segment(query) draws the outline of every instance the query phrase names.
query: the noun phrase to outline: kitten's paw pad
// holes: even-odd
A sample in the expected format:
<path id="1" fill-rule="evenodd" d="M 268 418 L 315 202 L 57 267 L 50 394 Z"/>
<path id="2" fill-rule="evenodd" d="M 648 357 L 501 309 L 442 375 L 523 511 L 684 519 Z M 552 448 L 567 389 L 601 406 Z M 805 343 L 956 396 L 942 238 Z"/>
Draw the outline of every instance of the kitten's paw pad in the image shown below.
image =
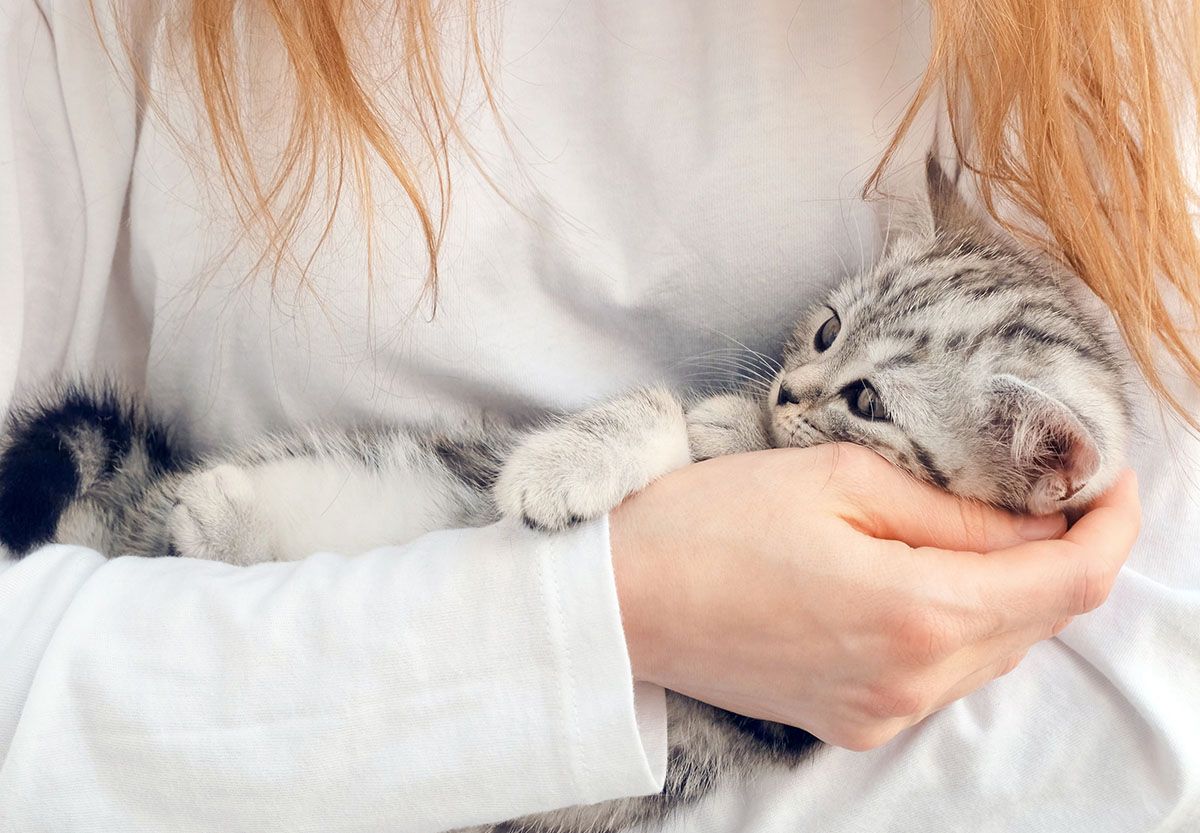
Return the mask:
<path id="1" fill-rule="evenodd" d="M 177 501 L 168 519 L 172 540 L 179 555 L 238 564 L 246 564 L 269 559 L 270 543 L 269 532 L 258 511 L 256 491 L 250 477 L 241 469 L 232 465 L 221 465 L 190 475 L 181 482 L 177 495 Z"/>
<path id="2" fill-rule="evenodd" d="M 686 415 L 689 444 L 693 459 L 702 460 L 725 455 L 763 449 L 769 446 L 762 422 L 763 418 L 761 404 L 754 400 L 731 394 L 708 397 L 689 408 Z"/>

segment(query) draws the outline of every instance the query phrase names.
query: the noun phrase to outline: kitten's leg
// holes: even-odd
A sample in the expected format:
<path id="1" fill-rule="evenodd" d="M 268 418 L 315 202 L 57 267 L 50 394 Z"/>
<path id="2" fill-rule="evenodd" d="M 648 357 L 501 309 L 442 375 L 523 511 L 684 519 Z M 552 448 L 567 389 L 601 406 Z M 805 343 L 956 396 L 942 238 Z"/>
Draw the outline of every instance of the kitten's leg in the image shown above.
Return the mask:
<path id="1" fill-rule="evenodd" d="M 177 501 L 168 517 L 169 534 L 179 556 L 221 561 L 241 565 L 273 560 L 274 545 L 270 526 L 260 512 L 256 493 L 252 480 L 244 470 L 235 465 L 223 464 L 186 475 L 180 482 L 176 495 Z"/>
<path id="2" fill-rule="evenodd" d="M 766 449 L 771 446 L 763 421 L 764 417 L 761 402 L 740 395 L 723 394 L 703 399 L 688 407 L 686 415 L 689 442 L 693 459 L 697 461 L 725 455 Z"/>
<path id="3" fill-rule="evenodd" d="M 558 530 L 599 517 L 617 506 L 626 496 L 647 486 L 654 479 L 691 462 L 683 406 L 672 393 L 659 389 L 643 389 L 572 415 L 546 429 L 527 435 L 509 456 L 493 489 L 501 513 L 522 519 L 532 528 Z"/>

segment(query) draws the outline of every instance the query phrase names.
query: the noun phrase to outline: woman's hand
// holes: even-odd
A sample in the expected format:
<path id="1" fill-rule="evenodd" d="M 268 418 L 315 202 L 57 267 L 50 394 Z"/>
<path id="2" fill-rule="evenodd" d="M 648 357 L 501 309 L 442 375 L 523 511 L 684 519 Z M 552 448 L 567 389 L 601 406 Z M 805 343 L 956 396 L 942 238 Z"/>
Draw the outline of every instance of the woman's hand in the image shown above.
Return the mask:
<path id="1" fill-rule="evenodd" d="M 962 500 L 913 480 L 870 451 L 855 446 L 835 445 L 729 456 L 686 467 L 659 480 L 611 513 L 612 548 L 620 601 L 635 676 L 745 715 L 801 726 L 827 742 L 852 749 L 874 748 L 942 707 L 1014 668 L 1032 644 L 1058 633 L 1074 616 L 1097 607 L 1106 597 L 1137 535 L 1140 518 L 1135 479 L 1130 471 L 1069 531 L 1062 517 L 1024 518 Z"/>

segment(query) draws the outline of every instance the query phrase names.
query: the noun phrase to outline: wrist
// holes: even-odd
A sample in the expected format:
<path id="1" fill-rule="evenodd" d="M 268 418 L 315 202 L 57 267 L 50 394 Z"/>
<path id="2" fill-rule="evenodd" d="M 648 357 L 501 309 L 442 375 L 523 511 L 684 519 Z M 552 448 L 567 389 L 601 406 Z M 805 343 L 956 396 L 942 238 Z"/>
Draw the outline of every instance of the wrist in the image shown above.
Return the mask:
<path id="1" fill-rule="evenodd" d="M 626 509 L 631 501 L 627 501 L 608 515 L 610 549 L 622 624 L 634 679 L 643 682 L 655 682 L 656 663 L 654 658 L 657 635 L 653 622 L 653 599 L 650 591 L 654 583 L 647 570 L 649 560 L 641 542 L 641 531 L 633 513 Z"/>

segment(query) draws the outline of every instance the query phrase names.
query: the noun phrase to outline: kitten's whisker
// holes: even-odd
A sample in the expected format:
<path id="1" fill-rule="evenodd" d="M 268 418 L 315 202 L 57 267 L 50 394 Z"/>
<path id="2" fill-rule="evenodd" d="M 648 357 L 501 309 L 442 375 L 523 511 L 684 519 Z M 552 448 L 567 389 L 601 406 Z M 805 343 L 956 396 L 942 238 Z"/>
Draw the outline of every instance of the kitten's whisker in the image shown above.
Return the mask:
<path id="1" fill-rule="evenodd" d="M 751 362 L 775 370 L 779 369 L 779 363 L 775 360 L 768 356 L 745 346 L 717 348 L 680 360 L 675 364 L 682 364 L 704 358 L 719 357 L 742 362 Z"/>
<path id="2" fill-rule="evenodd" d="M 744 388 L 765 393 L 771 390 L 774 383 L 770 380 L 748 376 L 701 371 L 679 377 L 682 382 L 691 382 L 700 380 L 726 388 Z"/>
<path id="3" fill-rule="evenodd" d="M 672 366 L 673 369 L 702 364 L 735 367 L 745 366 L 763 369 L 760 362 L 755 361 L 741 352 L 731 348 L 723 351 L 712 351 L 675 362 Z"/>
<path id="4" fill-rule="evenodd" d="M 774 372 L 782 371 L 782 364 L 777 360 L 765 354 L 750 347 L 743 342 L 726 333 L 719 331 L 714 331 L 719 336 L 725 338 L 744 350 L 748 356 L 752 357 L 766 368 Z"/>
<path id="5" fill-rule="evenodd" d="M 773 382 L 776 375 L 775 371 L 762 367 L 758 364 L 732 358 L 726 361 L 711 356 L 706 358 L 699 358 L 686 362 L 678 362 L 675 367 L 680 370 L 686 370 L 689 366 L 699 369 L 706 369 L 752 376 L 761 380 Z"/>
<path id="6" fill-rule="evenodd" d="M 839 260 L 842 270 L 843 275 L 847 276 L 853 273 L 849 266 L 844 255 L 838 246 L 831 246 L 832 250 Z"/>
<path id="7" fill-rule="evenodd" d="M 679 381 L 686 383 L 695 383 L 700 382 L 718 384 L 724 387 L 742 387 L 765 393 L 771 389 L 772 383 L 765 380 L 753 378 L 732 376 L 724 374 L 715 374 L 708 372 L 699 372 L 693 374 L 689 374 L 679 377 Z"/>

